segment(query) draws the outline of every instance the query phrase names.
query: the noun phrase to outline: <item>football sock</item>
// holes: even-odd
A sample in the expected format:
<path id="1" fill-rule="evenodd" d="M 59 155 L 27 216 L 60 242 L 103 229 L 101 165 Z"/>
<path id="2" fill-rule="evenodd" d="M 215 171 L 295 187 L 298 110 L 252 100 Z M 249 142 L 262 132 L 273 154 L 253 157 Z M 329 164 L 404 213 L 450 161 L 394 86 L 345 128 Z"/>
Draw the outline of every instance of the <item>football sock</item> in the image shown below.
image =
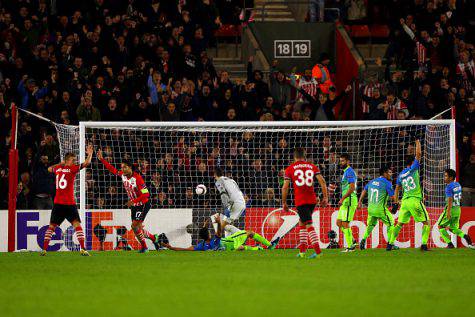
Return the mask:
<path id="1" fill-rule="evenodd" d="M 428 225 L 424 225 L 422 231 L 422 244 L 425 245 L 427 244 L 429 238 L 430 232 L 430 226 Z"/>
<path id="2" fill-rule="evenodd" d="M 403 227 L 399 224 L 395 226 L 392 231 L 392 236 L 389 242 L 390 244 L 394 244 L 394 243 L 396 239 L 399 234 L 399 233 L 402 228 Z"/>
<path id="3" fill-rule="evenodd" d="M 313 226 L 311 226 L 307 228 L 308 236 L 310 243 L 311 247 L 315 250 L 316 254 L 320 254 L 321 252 L 320 245 L 319 247 L 318 237 L 316 232 Z"/>
<path id="4" fill-rule="evenodd" d="M 80 225 L 76 227 L 75 226 L 76 235 L 80 245 L 81 249 L 85 250 L 85 238 L 83 230 L 81 226 Z"/>
<path id="5" fill-rule="evenodd" d="M 45 233 L 43 248 L 45 251 L 48 249 L 49 243 L 53 234 L 55 230 L 55 226 L 54 225 L 50 225 Z"/>
<path id="6" fill-rule="evenodd" d="M 299 240 L 300 242 L 299 247 L 300 253 L 306 253 L 307 249 L 308 232 L 305 226 L 299 226 Z"/>
<path id="7" fill-rule="evenodd" d="M 450 236 L 446 229 L 444 228 L 439 228 L 439 231 L 443 240 L 447 243 L 450 243 L 451 241 Z"/>
<path id="8" fill-rule="evenodd" d="M 150 239 L 153 242 L 155 242 L 155 235 L 151 234 L 150 232 L 145 229 L 143 229 L 143 232 L 146 238 Z"/>
<path id="9" fill-rule="evenodd" d="M 392 224 L 391 226 L 387 226 L 387 237 L 388 243 L 392 243 L 390 242 L 392 237 L 392 236 L 394 228 L 394 227 Z"/>
<path id="10" fill-rule="evenodd" d="M 136 236 L 140 243 L 142 248 L 143 249 L 147 248 L 144 235 L 143 230 L 140 228 L 139 228 L 136 233 Z"/>
<path id="11" fill-rule="evenodd" d="M 366 240 L 369 236 L 373 230 L 375 226 L 375 224 L 371 223 L 367 226 L 367 227 L 363 237 L 364 240 Z"/>
<path id="12" fill-rule="evenodd" d="M 256 233 L 255 232 L 253 236 L 253 240 L 254 240 L 258 242 L 267 247 L 268 247 L 272 244 L 269 241 L 260 235 Z"/>
<path id="13" fill-rule="evenodd" d="M 348 248 L 352 247 L 353 243 L 353 239 L 352 232 L 351 228 L 344 228 L 342 229 L 344 234 L 347 245 Z"/>

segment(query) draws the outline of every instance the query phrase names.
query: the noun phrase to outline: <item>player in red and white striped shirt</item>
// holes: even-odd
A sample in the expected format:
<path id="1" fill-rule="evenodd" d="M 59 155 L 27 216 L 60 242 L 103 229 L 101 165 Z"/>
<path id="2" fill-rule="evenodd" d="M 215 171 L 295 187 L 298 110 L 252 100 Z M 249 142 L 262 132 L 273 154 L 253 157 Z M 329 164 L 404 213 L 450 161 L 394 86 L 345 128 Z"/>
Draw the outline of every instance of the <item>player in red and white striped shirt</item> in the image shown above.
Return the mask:
<path id="1" fill-rule="evenodd" d="M 76 155 L 73 153 L 66 153 L 63 161 L 48 168 L 48 171 L 55 174 L 55 179 L 56 191 L 54 201 L 54 205 L 51 213 L 49 226 L 45 234 L 41 255 L 45 257 L 51 239 L 55 231 L 56 227 L 60 226 L 66 218 L 73 226 L 80 246 L 80 253 L 84 256 L 89 256 L 89 254 L 85 249 L 85 238 L 75 200 L 74 193 L 74 184 L 77 173 L 82 169 L 86 167 L 91 163 L 93 152 L 93 148 L 90 144 L 86 149 L 87 156 L 86 160 L 81 164 L 76 164 Z"/>
<path id="2" fill-rule="evenodd" d="M 314 188 L 314 179 L 317 179 L 322 190 L 323 198 L 321 204 L 324 208 L 328 202 L 328 195 L 326 183 L 317 166 L 307 161 L 304 149 L 298 148 L 294 150 L 294 162 L 285 171 L 285 177 L 284 184 L 282 188 L 282 196 L 283 210 L 288 211 L 287 199 L 291 183 L 293 185 L 296 209 L 299 216 L 299 236 L 300 240 L 298 257 L 303 258 L 307 250 L 308 240 L 315 251 L 309 258 L 316 258 L 321 252 L 318 240 L 318 236 L 313 225 L 312 216 L 314 210 L 317 203 L 317 197 Z"/>
<path id="3" fill-rule="evenodd" d="M 129 198 L 127 205 L 131 210 L 132 229 L 141 246 L 140 252 L 144 253 L 148 251 L 145 240 L 145 236 L 153 242 L 157 251 L 159 248 L 158 235 L 154 235 L 147 231 L 143 227 L 143 222 L 147 214 L 151 207 L 151 204 L 149 200 L 150 194 L 141 175 L 133 170 L 133 164 L 125 160 L 121 161 L 121 170 L 118 170 L 105 159 L 103 158 L 102 151 L 98 149 L 97 154 L 98 158 L 111 173 L 121 177 L 125 189 Z"/>

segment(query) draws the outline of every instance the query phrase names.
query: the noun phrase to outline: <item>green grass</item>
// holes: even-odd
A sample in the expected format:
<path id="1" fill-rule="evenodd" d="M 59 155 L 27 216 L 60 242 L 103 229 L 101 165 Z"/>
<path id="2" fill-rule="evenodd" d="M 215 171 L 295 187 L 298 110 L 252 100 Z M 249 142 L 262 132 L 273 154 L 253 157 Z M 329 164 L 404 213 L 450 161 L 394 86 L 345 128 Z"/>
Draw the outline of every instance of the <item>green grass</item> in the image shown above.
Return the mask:
<path id="1" fill-rule="evenodd" d="M 384 250 L 368 250 L 346 254 L 335 251 L 324 251 L 324 256 L 316 260 L 294 258 L 296 250 L 249 252 L 151 252 L 145 255 L 132 252 L 114 252 L 94 253 L 89 259 L 70 252 L 50 253 L 44 258 L 37 253 L 0 254 L 0 316 L 151 316 L 260 316 L 390 316 L 475 316 L 475 251 L 465 249 L 450 250 L 436 250 L 423 254 L 418 250 L 401 250 L 388 253 Z"/>

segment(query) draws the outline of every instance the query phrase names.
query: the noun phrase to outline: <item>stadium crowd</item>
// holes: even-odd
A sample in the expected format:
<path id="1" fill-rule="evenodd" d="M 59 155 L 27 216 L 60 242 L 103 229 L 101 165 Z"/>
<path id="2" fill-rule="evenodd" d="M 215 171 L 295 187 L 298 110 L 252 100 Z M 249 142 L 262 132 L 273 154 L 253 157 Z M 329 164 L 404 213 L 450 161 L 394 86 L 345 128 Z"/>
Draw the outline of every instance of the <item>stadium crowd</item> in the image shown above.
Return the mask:
<path id="1" fill-rule="evenodd" d="M 293 88 L 294 81 L 278 70 L 278 64 L 274 62 L 270 78 L 266 81 L 262 72 L 253 68 L 253 58 L 249 58 L 247 81 L 234 83 L 226 71 L 217 72 L 205 49 L 216 44 L 212 33 L 223 24 L 239 23 L 241 1 L 186 0 L 166 1 L 134 1 L 76 0 L 66 1 L 20 0 L 1 2 L 0 25 L 0 208 L 6 208 L 8 183 L 7 155 L 11 137 L 10 103 L 15 102 L 19 107 L 63 124 L 75 124 L 79 121 L 247 121 L 337 119 L 332 109 L 349 91 L 349 86 L 338 93 L 330 86 L 327 94 L 318 92 L 311 96 Z M 475 104 L 473 99 L 474 75 L 473 47 L 463 5 L 466 1 L 390 1 L 389 6 L 403 3 L 400 16 L 390 18 L 391 36 L 387 57 L 387 75 L 384 82 L 368 82 L 359 90 L 363 103 L 364 119 L 407 119 L 429 118 L 453 104 L 457 108 L 460 141 L 458 142 L 462 185 L 469 190 L 465 204 L 474 205 L 475 140 L 473 136 Z M 55 182 L 45 168 L 59 160 L 59 150 L 55 133 L 50 124 L 23 115 L 19 123 L 20 181 L 18 189 L 18 208 L 51 208 Z M 281 166 L 268 165 L 271 156 L 276 163 L 292 147 L 285 138 L 276 138 L 273 144 L 254 144 L 253 136 L 235 135 L 228 140 L 230 153 L 221 153 L 223 157 L 257 148 L 262 149 L 264 158 L 253 157 L 245 164 L 253 168 L 241 176 L 263 184 L 249 187 L 257 189 L 248 198 L 259 205 L 272 205 L 278 200 L 279 178 L 269 181 L 269 171 L 279 174 Z M 166 171 L 188 157 L 177 155 L 185 146 L 179 142 L 166 146 L 178 152 L 164 153 L 154 161 L 141 161 L 138 168 L 147 175 L 145 164 L 157 164 L 157 170 L 147 176 L 157 206 L 187 205 L 192 197 L 192 184 L 187 184 L 178 192 L 163 181 L 170 176 L 178 177 L 182 171 Z M 191 159 L 185 164 L 196 164 L 196 170 L 211 180 L 212 166 L 220 155 L 213 146 L 199 155 L 193 155 L 204 145 L 201 139 L 185 144 Z M 322 144 L 322 149 L 336 149 L 325 154 L 328 169 L 336 169 L 337 146 L 332 139 L 323 138 L 315 141 Z M 109 186 L 104 193 L 88 204 L 95 207 L 110 206 L 108 196 L 122 190 L 120 186 Z M 88 173 L 88 190 L 93 190 L 96 179 Z M 226 159 L 225 163 L 232 171 L 232 159 Z M 106 151 L 111 157 L 115 149 Z M 317 109 L 324 109 L 323 116 Z M 206 204 L 198 200 L 194 204 Z"/>

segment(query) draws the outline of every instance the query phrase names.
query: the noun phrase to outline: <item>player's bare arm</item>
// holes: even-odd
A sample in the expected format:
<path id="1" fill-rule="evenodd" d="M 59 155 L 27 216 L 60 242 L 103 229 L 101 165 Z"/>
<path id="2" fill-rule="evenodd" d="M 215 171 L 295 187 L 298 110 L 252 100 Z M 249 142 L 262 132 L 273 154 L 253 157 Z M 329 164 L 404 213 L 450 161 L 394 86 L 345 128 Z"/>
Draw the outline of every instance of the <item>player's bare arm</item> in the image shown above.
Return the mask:
<path id="1" fill-rule="evenodd" d="M 446 214 L 447 219 L 450 219 L 451 217 L 451 212 L 453 204 L 453 197 L 448 197 L 447 205 L 447 209 Z"/>
<path id="2" fill-rule="evenodd" d="M 96 154 L 98 159 L 101 160 L 103 160 L 103 156 L 102 151 L 101 149 L 98 149 Z"/>
<path id="3" fill-rule="evenodd" d="M 321 206 L 325 208 L 328 204 L 328 192 L 326 182 L 322 175 L 318 173 L 316 177 L 322 190 L 323 198 L 321 202 Z"/>
<path id="4" fill-rule="evenodd" d="M 363 190 L 360 196 L 358 203 L 358 208 L 362 209 L 360 208 L 362 208 L 362 204 L 363 200 L 365 197 L 367 193 L 367 191 L 365 190 Z"/>
<path id="5" fill-rule="evenodd" d="M 348 190 L 343 197 L 339 200 L 338 204 L 341 205 L 346 198 L 350 197 L 350 196 L 355 190 L 355 183 L 351 183 L 349 184 L 349 188 Z"/>
<path id="6" fill-rule="evenodd" d="M 419 161 L 421 160 L 422 155 L 422 151 L 421 144 L 420 140 L 416 139 L 415 144 L 415 159 Z"/>
<path id="7" fill-rule="evenodd" d="M 88 145 L 86 150 L 87 156 L 84 162 L 82 163 L 81 164 L 80 169 L 87 168 L 85 167 L 89 166 L 92 160 L 93 152 L 94 152 L 93 147 L 92 145 Z"/>
<path id="8" fill-rule="evenodd" d="M 290 180 L 286 179 L 285 178 L 284 183 L 282 189 L 282 201 L 283 205 L 282 208 L 284 211 L 288 211 L 289 209 L 287 202 L 288 195 L 290 184 Z"/>
<path id="9" fill-rule="evenodd" d="M 222 228 L 223 228 L 225 224 L 223 220 L 222 222 L 220 215 L 218 213 L 215 218 L 215 219 L 217 226 L 216 236 L 220 238 L 222 237 Z M 203 227 L 207 227 L 210 220 L 206 219 L 204 224 Z"/>
<path id="10" fill-rule="evenodd" d="M 394 197 L 393 195 L 394 199 L 393 202 L 396 204 L 400 203 L 399 202 L 399 197 L 400 185 L 396 185 L 394 193 Z"/>
<path id="11" fill-rule="evenodd" d="M 49 167 L 48 166 L 48 171 L 49 173 L 53 173 L 54 169 L 58 166 L 66 164 L 64 163 L 66 162 L 62 161 L 60 162 Z"/>
<path id="12" fill-rule="evenodd" d="M 161 243 L 162 246 L 165 247 L 170 250 L 177 251 L 194 251 L 194 247 L 192 246 L 185 248 L 175 247 L 169 244 L 165 243 Z"/>

